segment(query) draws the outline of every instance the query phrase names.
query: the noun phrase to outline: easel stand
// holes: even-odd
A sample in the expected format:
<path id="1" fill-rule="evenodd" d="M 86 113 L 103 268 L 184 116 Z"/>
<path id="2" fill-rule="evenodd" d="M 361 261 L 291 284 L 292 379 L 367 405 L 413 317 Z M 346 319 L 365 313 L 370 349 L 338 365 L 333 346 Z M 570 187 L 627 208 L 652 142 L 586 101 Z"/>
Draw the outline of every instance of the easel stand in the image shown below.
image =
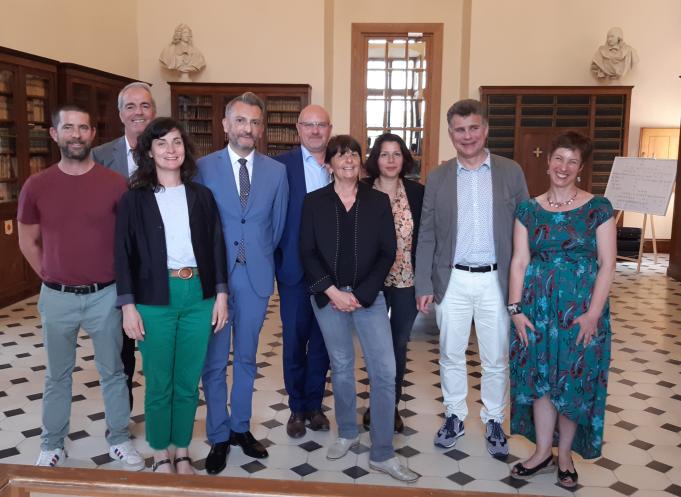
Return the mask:
<path id="1" fill-rule="evenodd" d="M 650 218 L 650 224 L 651 228 L 654 259 L 656 265 L 658 261 L 658 256 L 655 231 L 654 223 L 652 214 L 643 214 L 643 218 L 641 235 L 638 254 L 638 258 L 627 257 L 618 255 L 617 259 L 629 261 L 633 262 L 637 262 L 637 267 L 636 272 L 639 273 L 641 265 L 645 236 L 646 228 L 648 217 Z M 620 210 L 617 214 L 615 224 L 618 224 L 619 221 L 624 212 Z"/>

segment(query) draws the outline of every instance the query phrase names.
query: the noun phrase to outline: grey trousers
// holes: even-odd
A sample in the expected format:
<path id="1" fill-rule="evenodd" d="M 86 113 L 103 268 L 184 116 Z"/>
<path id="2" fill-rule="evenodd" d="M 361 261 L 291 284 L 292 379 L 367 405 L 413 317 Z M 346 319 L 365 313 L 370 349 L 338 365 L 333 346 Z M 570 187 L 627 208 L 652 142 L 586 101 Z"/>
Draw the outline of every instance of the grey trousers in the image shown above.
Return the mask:
<path id="1" fill-rule="evenodd" d="M 394 457 L 393 439 L 395 398 L 395 382 L 396 370 L 391 331 L 385 300 L 381 291 L 372 305 L 368 308 L 361 308 L 351 312 L 343 312 L 333 309 L 329 303 L 322 308 L 318 307 L 313 295 L 311 302 L 327 348 L 331 364 L 331 373 L 336 417 L 340 437 L 350 439 L 358 435 L 356 404 L 355 353 L 353 341 L 353 328 L 357 332 L 369 378 L 371 391 L 370 401 L 371 417 L 370 436 L 372 444 L 370 451 L 370 461 L 381 462 Z"/>
<path id="2" fill-rule="evenodd" d="M 86 295 L 79 295 L 57 291 L 42 285 L 38 305 L 42 320 L 44 348 L 47 359 L 43 400 L 43 425 L 41 449 L 47 450 L 64 447 L 64 439 L 68 433 L 72 399 L 72 374 L 76 358 L 77 335 L 81 327 L 90 335 L 94 349 L 95 364 L 100 376 L 108 433 L 107 440 L 110 445 L 120 444 L 129 439 L 128 422 L 130 410 L 126 380 L 120 355 L 122 346 L 121 323 L 121 311 L 115 307 L 116 287 L 111 285 L 97 292 Z"/>

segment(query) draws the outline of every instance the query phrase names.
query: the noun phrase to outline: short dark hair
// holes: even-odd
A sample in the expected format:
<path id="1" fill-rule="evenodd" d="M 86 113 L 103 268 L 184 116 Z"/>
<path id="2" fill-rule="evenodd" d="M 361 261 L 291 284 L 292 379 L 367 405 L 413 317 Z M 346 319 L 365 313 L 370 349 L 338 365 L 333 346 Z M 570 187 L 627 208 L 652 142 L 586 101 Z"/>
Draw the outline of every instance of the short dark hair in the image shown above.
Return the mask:
<path id="1" fill-rule="evenodd" d="M 91 117 L 89 112 L 81 107 L 77 105 L 73 104 L 64 104 L 56 109 L 51 115 L 51 119 L 52 127 L 56 129 L 60 123 L 61 115 L 60 117 L 61 112 L 78 112 L 83 113 L 88 115 L 88 119 L 92 127 Z"/>
<path id="2" fill-rule="evenodd" d="M 471 115 L 477 115 L 481 116 L 483 123 L 487 123 L 487 116 L 480 101 L 473 99 L 464 99 L 456 102 L 447 110 L 447 124 L 449 126 L 454 115 L 457 115 L 461 117 L 467 117 Z"/>
<path id="3" fill-rule="evenodd" d="M 331 137 L 327 145 L 325 155 L 325 163 L 330 165 L 331 158 L 338 154 L 343 154 L 349 151 L 357 152 L 360 156 L 360 164 L 363 164 L 362 155 L 362 150 L 360 145 L 351 135 L 337 135 Z"/>
<path id="4" fill-rule="evenodd" d="M 591 157 L 593 149 L 593 145 L 591 139 L 587 136 L 575 131 L 567 131 L 556 136 L 552 141 L 549 155 L 549 159 L 558 148 L 564 148 L 573 151 L 579 151 L 581 158 L 581 164 L 587 163 Z"/>
<path id="5" fill-rule="evenodd" d="M 364 166 L 370 177 L 376 179 L 380 174 L 380 170 L 378 164 L 379 155 L 380 155 L 383 143 L 389 142 L 393 142 L 398 144 L 403 157 L 403 162 L 399 177 L 403 178 L 413 170 L 414 166 L 414 161 L 412 156 L 403 139 L 398 135 L 390 133 L 384 133 L 376 139 Z"/>
<path id="6" fill-rule="evenodd" d="M 156 172 L 156 165 L 154 159 L 148 155 L 152 148 L 153 140 L 161 138 L 174 129 L 179 131 L 183 142 L 185 153 L 185 159 L 180 168 L 181 181 L 185 183 L 191 181 L 196 174 L 197 168 L 194 157 L 195 149 L 182 124 L 178 121 L 169 117 L 160 117 L 153 120 L 146 128 L 138 138 L 137 145 L 133 152 L 135 161 L 138 167 L 130 179 L 130 189 L 151 189 L 155 192 L 161 191 L 163 187 L 159 184 Z"/>
<path id="7" fill-rule="evenodd" d="M 258 107 L 261 111 L 263 118 L 265 117 L 266 111 L 266 107 L 262 99 L 252 92 L 245 92 L 229 101 L 225 108 L 225 117 L 229 117 L 228 116 L 231 110 L 235 103 L 240 102 L 252 106 Z"/>

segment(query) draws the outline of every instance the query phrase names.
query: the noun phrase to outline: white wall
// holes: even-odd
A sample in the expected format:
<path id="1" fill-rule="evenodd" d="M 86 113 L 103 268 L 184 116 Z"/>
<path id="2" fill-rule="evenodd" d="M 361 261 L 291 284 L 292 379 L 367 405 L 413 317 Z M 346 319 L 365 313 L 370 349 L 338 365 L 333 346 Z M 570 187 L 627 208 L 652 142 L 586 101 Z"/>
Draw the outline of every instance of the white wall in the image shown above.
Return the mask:
<path id="1" fill-rule="evenodd" d="M 70 0 L 1 0 L 0 5 L 0 45 L 64 62 L 75 63 L 134 78 L 138 73 L 137 0 L 118 0 L 114 2 L 97 1 L 85 2 Z"/>

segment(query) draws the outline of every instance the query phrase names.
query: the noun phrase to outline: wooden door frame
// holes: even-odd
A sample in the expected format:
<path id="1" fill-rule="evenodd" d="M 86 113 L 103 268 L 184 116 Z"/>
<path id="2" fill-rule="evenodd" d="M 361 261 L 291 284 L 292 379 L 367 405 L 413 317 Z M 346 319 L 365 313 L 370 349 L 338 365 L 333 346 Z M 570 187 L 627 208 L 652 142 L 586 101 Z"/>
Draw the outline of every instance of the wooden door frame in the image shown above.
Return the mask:
<path id="1" fill-rule="evenodd" d="M 442 78 L 443 23 L 352 23 L 351 52 L 351 73 L 350 132 L 360 143 L 363 149 L 367 146 L 364 139 L 366 135 L 366 110 L 365 99 L 351 97 L 358 94 L 355 89 L 362 89 L 362 95 L 366 93 L 366 64 L 367 52 L 365 40 L 368 37 L 393 36 L 413 32 L 423 33 L 424 37 L 429 38 L 427 61 L 430 63 L 427 69 L 426 100 L 426 118 L 424 124 L 423 149 L 421 167 L 421 181 L 424 182 L 429 170 L 437 166 L 439 151 L 439 133 Z M 428 56 L 432 51 L 432 57 Z"/>

